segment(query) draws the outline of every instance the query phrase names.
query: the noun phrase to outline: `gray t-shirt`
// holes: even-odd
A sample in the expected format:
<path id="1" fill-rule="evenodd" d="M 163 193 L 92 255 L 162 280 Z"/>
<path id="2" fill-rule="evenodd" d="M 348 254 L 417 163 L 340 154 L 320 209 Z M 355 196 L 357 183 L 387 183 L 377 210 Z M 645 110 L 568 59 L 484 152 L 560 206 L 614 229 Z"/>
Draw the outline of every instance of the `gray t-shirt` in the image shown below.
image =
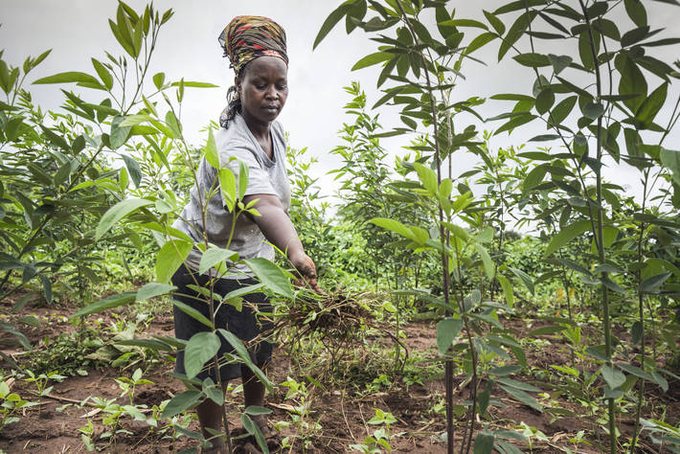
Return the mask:
<path id="1" fill-rule="evenodd" d="M 220 166 L 229 168 L 234 174 L 238 183 L 239 163 L 235 158 L 245 163 L 249 170 L 249 181 L 245 195 L 269 194 L 278 196 L 283 208 L 287 213 L 290 206 L 290 187 L 285 166 L 286 154 L 285 134 L 281 125 L 276 121 L 272 123 L 271 132 L 273 147 L 273 160 L 267 156 L 247 126 L 241 115 L 236 115 L 229 125 L 228 129 L 222 128 L 215 134 Z M 197 172 L 197 182 L 190 192 L 190 200 L 183 210 L 181 218 L 176 220 L 172 226 L 187 234 L 196 242 L 203 242 L 201 232 L 206 232 L 209 242 L 220 248 L 226 248 L 232 223 L 232 214 L 225 208 L 220 190 L 208 202 L 205 227 L 203 224 L 199 193 L 205 201 L 205 194 L 213 188 L 219 188 L 216 169 L 203 158 Z M 240 214 L 237 219 L 233 236 L 229 249 L 239 253 L 241 259 L 260 257 L 274 260 L 274 250 L 251 217 L 245 214 Z M 193 248 L 185 263 L 191 269 L 198 271 L 202 254 L 197 248 Z M 226 278 L 242 278 L 243 274 L 253 275 L 246 265 L 237 265 L 233 270 L 233 275 L 222 276 Z"/>

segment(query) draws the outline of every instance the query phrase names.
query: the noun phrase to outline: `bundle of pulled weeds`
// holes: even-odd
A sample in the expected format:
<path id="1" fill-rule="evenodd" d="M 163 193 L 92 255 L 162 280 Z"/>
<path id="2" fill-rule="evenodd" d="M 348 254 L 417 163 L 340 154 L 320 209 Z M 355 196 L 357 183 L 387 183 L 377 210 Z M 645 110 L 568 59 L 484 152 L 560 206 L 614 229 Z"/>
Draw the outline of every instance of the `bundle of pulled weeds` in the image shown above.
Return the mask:
<path id="1" fill-rule="evenodd" d="M 370 305 L 377 298 L 377 294 L 365 293 L 352 294 L 341 292 L 319 295 L 305 292 L 301 292 L 297 298 L 275 315 L 275 329 L 279 330 L 285 327 L 298 327 L 297 335 L 302 336 L 316 332 L 323 339 L 330 339 L 336 342 L 345 342 L 355 339 L 363 329 L 375 326 L 375 319 L 370 310 Z"/>

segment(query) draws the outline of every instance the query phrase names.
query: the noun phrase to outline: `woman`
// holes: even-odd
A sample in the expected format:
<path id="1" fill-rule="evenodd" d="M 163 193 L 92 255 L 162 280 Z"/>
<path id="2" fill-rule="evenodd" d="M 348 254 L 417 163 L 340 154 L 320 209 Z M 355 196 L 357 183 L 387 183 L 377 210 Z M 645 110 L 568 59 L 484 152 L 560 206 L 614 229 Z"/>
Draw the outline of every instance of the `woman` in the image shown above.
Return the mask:
<path id="1" fill-rule="evenodd" d="M 257 16 L 238 16 L 233 19 L 218 38 L 235 72 L 235 85 L 229 89 L 229 104 L 220 117 L 221 127 L 215 137 L 221 166 L 229 167 L 238 177 L 240 160 L 249 168 L 249 183 L 242 202 L 246 205 L 256 200 L 255 208 L 262 216 L 238 215 L 232 238 L 228 244 L 232 223 L 232 213 L 225 209 L 221 195 L 217 194 L 205 202 L 205 195 L 214 187 L 217 171 L 203 159 L 197 173 L 197 183 L 191 191 L 190 201 L 175 226 L 199 242 L 206 233 L 209 243 L 238 252 L 242 259 L 257 257 L 275 258 L 272 245 L 287 253 L 288 258 L 312 289 L 319 291 L 314 263 L 305 253 L 296 231 L 287 214 L 290 203 L 290 189 L 285 166 L 286 145 L 283 129 L 276 119 L 284 106 L 288 95 L 286 40 L 284 29 L 270 19 Z M 176 298 L 194 307 L 209 317 L 207 305 L 190 286 L 197 284 L 205 287 L 210 281 L 210 276 L 198 274 L 201 252 L 194 248 L 183 267 L 173 276 L 173 284 L 178 287 Z M 226 327 L 242 340 L 250 340 L 271 327 L 271 322 L 257 319 L 256 313 L 244 304 L 241 312 L 227 304 L 219 309 L 216 321 L 219 327 Z M 263 405 L 265 388 L 246 366 L 227 364 L 219 368 L 222 382 L 242 376 L 245 406 Z M 214 292 L 224 295 L 234 290 L 255 283 L 246 266 L 234 266 L 228 276 L 223 276 L 214 283 Z M 211 439 L 210 430 L 222 431 L 221 406 L 207 399 L 196 408 L 203 435 Z M 175 333 L 178 338 L 189 339 L 193 334 L 208 328 L 175 307 Z M 272 347 L 268 342 L 262 342 L 250 354 L 261 369 L 270 361 Z M 245 300 L 258 306 L 259 312 L 270 312 L 271 308 L 263 293 L 245 295 Z M 263 415 L 253 418 L 266 437 L 273 433 Z M 175 371 L 184 375 L 184 352 L 178 352 Z M 202 380 L 209 376 L 217 383 L 215 369 L 203 370 L 197 377 Z M 223 440 L 212 438 L 214 452 L 225 452 Z M 224 340 L 219 355 L 233 350 Z M 208 204 L 204 219 L 202 207 Z"/>

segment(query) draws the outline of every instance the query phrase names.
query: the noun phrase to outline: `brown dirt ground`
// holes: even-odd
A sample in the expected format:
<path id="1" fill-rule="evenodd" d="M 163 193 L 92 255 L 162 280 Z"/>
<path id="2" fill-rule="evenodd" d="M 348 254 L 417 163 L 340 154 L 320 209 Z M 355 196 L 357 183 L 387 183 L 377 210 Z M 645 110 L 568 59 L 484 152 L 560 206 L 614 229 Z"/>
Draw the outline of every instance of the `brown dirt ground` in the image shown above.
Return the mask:
<path id="1" fill-rule="evenodd" d="M 391 412 L 398 420 L 391 428 L 391 434 L 399 434 L 390 441 L 395 452 L 445 453 L 445 445 L 440 438 L 445 429 L 445 417 L 432 409 L 443 401 L 444 389 L 443 378 L 434 378 L 421 385 L 396 383 L 378 392 L 358 394 L 329 387 L 315 388 L 311 396 L 311 412 L 305 421 L 319 424 L 321 429 L 307 431 L 304 439 L 296 439 L 289 452 L 337 453 L 351 451 L 349 445 L 361 442 L 377 428 L 366 423 L 377 408 Z M 10 452 L 87 452 L 78 429 L 93 421 L 97 435 L 102 432 L 101 413 L 93 412 L 93 407 L 77 404 L 89 396 L 96 396 L 125 403 L 115 378 L 132 375 L 132 370 L 108 369 L 90 371 L 86 377 L 72 377 L 60 383 L 56 383 L 49 397 L 43 398 L 41 406 L 25 409 L 20 421 L 6 426 L 0 436 L 0 450 Z M 561 396 L 554 402 L 558 407 L 573 411 L 573 416 L 554 418 L 546 412 L 542 413 L 520 404 L 499 390 L 495 395 L 500 405 L 489 408 L 490 420 L 478 421 L 477 428 L 513 427 L 523 422 L 543 432 L 549 441 L 534 441 L 533 453 L 563 452 L 560 447 L 570 447 L 580 453 L 601 452 L 597 448 L 584 444 L 576 446 L 568 441 L 581 430 L 606 438 L 593 417 L 589 417 L 580 405 Z M 178 451 L 195 446 L 195 442 L 184 437 L 174 443 L 157 430 L 150 430 L 146 423 L 126 420 L 119 425 L 130 433 L 119 436 L 115 444 L 97 443 L 98 449 L 107 452 L 164 453 Z M 171 362 L 144 374 L 154 384 L 140 386 L 135 395 L 135 403 L 150 407 L 183 391 L 183 384 L 167 375 L 171 370 Z M 24 329 L 33 344 L 38 345 L 40 340 L 73 328 L 63 317 L 75 312 L 73 308 L 32 308 L 26 310 L 45 322 L 41 327 Z M 541 336 L 551 341 L 537 347 L 526 347 L 529 365 L 546 370 L 550 364 L 569 364 L 569 352 L 564 342 L 548 336 Z M 436 356 L 435 325 L 432 321 L 413 322 L 405 327 L 405 342 L 410 350 L 432 357 Z M 664 395 L 657 386 L 647 385 L 646 390 L 649 408 L 666 408 L 666 421 L 676 425 L 680 419 L 680 385 L 670 382 L 670 391 Z M 274 423 L 290 421 L 289 409 L 300 402 L 285 399 L 287 389 L 279 386 L 274 394 L 267 397 Z M 291 374 L 292 366 L 283 349 L 276 349 L 273 362 L 268 373 L 273 383 L 281 383 Z M 172 335 L 172 317 L 168 314 L 155 317 L 148 333 Z M 11 390 L 30 400 L 35 400 L 33 384 L 21 380 L 11 382 Z M 232 428 L 240 426 L 237 394 L 227 393 L 230 411 L 229 421 Z M 518 340 L 528 332 L 527 319 L 504 320 L 505 325 L 515 330 Z M 463 376 L 457 376 L 454 402 L 461 403 L 468 398 L 469 389 L 462 383 Z M 619 425 L 625 433 L 632 431 L 632 419 L 623 415 Z M 548 390 L 534 376 L 513 377 Z M 15 356 L 20 363 L 23 357 L 20 348 L 4 348 L 3 352 Z M 295 436 L 297 430 L 292 426 L 281 429 L 282 436 Z M 640 452 L 655 452 L 655 447 L 647 440 L 642 441 L 648 447 Z M 456 438 L 462 437 L 462 420 L 456 424 Z M 367 341 L 384 343 L 390 341 L 377 336 Z M 193 420 L 189 429 L 198 430 L 197 422 Z M 111 321 L 111 314 L 98 316 Z M 529 449 L 528 445 L 518 445 L 523 451 Z M 541 325 L 536 321 L 532 329 Z"/>

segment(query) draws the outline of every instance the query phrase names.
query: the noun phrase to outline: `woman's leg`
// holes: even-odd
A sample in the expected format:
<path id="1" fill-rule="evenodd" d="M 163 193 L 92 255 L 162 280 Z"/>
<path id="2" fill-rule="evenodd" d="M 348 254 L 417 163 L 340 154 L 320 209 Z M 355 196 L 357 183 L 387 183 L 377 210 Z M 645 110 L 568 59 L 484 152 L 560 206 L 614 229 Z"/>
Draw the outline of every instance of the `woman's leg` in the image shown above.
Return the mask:
<path id="1" fill-rule="evenodd" d="M 196 410 L 203 435 L 206 439 L 210 439 L 210 443 L 212 444 L 212 448 L 202 450 L 203 453 L 218 453 L 222 454 L 228 452 L 226 445 L 222 437 L 217 437 L 212 433 L 207 430 L 209 428 L 216 432 L 223 433 L 222 414 L 222 406 L 216 404 L 213 400 L 208 398 L 196 407 Z"/>

